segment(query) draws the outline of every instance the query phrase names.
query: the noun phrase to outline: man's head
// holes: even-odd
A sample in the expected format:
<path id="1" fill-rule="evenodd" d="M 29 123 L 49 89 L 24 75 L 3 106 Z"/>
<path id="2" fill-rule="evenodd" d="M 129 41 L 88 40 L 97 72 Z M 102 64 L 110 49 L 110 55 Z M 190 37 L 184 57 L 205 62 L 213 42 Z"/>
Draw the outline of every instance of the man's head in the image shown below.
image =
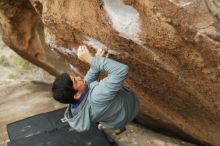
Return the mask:
<path id="1" fill-rule="evenodd" d="M 70 75 L 66 73 L 60 74 L 62 75 L 57 76 L 52 86 L 52 88 L 53 98 L 58 101 L 65 104 L 74 103 L 72 104 L 77 103 L 81 95 L 85 89 L 86 88 L 86 84 L 84 80 L 81 77 L 77 76 L 70 76 Z"/>

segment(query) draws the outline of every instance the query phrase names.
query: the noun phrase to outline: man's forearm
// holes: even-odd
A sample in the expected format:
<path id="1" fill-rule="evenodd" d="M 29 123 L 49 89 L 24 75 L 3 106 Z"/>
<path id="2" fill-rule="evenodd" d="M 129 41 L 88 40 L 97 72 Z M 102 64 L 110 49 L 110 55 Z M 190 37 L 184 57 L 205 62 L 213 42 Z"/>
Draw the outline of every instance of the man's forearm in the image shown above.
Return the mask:
<path id="1" fill-rule="evenodd" d="M 90 68 L 84 78 L 84 79 L 87 83 L 88 85 L 92 82 L 96 80 L 97 80 L 97 79 L 99 75 L 100 71 L 95 70 L 91 68 Z"/>
<path id="2" fill-rule="evenodd" d="M 106 72 L 107 72 L 108 75 L 113 76 L 119 79 L 119 80 L 123 80 L 126 76 L 128 72 L 128 66 L 119 62 L 115 61 L 114 60 L 103 57 L 93 57 L 91 63 L 91 68 L 97 71 L 98 72 L 102 71 L 102 70 Z"/>
<path id="3" fill-rule="evenodd" d="M 118 91 L 122 89 L 123 85 L 123 81 L 126 77 L 128 72 L 128 66 L 119 62 L 107 58 L 101 57 L 93 57 L 92 61 L 91 66 L 92 69 L 97 71 L 98 72 L 103 71 L 107 72 L 107 77 L 106 77 L 99 81 L 99 82 L 92 92 L 92 98 L 93 102 L 98 103 L 103 103 L 113 99 L 118 92 Z"/>

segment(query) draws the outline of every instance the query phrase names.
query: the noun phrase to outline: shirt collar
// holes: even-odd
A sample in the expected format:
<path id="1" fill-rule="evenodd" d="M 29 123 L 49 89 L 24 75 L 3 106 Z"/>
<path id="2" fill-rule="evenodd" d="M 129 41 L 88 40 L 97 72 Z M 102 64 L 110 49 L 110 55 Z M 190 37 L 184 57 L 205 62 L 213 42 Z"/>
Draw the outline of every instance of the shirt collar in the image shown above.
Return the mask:
<path id="1" fill-rule="evenodd" d="M 80 97 L 79 101 L 77 103 L 71 104 L 69 105 L 71 105 L 71 109 L 76 109 L 80 104 L 83 100 L 87 93 L 89 89 L 88 87 L 88 85 L 83 93 Z"/>

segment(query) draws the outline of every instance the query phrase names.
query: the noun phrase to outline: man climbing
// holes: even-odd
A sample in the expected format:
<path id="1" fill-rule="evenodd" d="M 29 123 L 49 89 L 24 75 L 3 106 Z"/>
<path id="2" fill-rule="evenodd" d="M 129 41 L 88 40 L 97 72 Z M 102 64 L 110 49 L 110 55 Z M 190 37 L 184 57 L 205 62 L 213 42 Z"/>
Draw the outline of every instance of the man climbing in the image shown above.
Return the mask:
<path id="1" fill-rule="evenodd" d="M 128 73 L 128 66 L 113 60 L 103 57 L 105 54 L 105 50 L 101 49 L 97 51 L 95 56 L 91 55 L 86 46 L 80 46 L 78 49 L 77 55 L 80 60 L 86 63 L 90 64 L 90 68 L 83 80 L 80 76 L 74 76 L 64 73 L 58 76 L 55 80 L 53 84 L 52 89 L 54 99 L 62 103 L 69 105 L 64 115 L 64 120 L 68 122 L 71 127 L 77 131 L 84 131 L 89 130 L 91 123 L 99 123 L 98 127 L 99 129 L 108 128 L 114 129 L 116 134 L 123 132 L 126 124 L 134 119 L 138 112 L 139 103 L 138 99 L 134 93 L 130 90 L 127 87 L 123 86 L 123 82 L 126 77 Z M 108 76 L 99 81 L 97 80 L 99 75 L 100 71 L 105 71 Z"/>

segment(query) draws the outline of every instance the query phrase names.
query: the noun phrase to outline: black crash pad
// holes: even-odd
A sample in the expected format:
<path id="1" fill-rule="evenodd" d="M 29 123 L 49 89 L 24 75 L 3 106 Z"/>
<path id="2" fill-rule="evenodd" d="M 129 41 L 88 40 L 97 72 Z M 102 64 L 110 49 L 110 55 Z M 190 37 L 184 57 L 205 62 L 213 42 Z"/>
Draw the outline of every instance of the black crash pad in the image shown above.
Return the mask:
<path id="1" fill-rule="evenodd" d="M 93 123 L 89 131 L 83 132 L 80 133 L 72 130 L 71 129 L 67 123 L 62 123 L 60 119 L 64 117 L 63 116 L 65 109 L 61 109 L 55 111 L 37 115 L 29 118 L 12 123 L 8 125 L 7 126 L 8 133 L 10 141 L 7 146 L 116 146 L 116 143 L 108 136 L 103 132 L 97 129 L 97 126 Z"/>
<path id="2" fill-rule="evenodd" d="M 68 123 L 64 123 L 59 119 L 62 119 L 65 111 L 65 108 L 57 110 L 50 112 L 41 114 L 18 121 L 7 125 L 7 129 L 9 137 L 10 140 L 14 140 L 25 137 L 30 137 L 39 134 L 55 130 L 63 127 L 68 126 Z"/>

